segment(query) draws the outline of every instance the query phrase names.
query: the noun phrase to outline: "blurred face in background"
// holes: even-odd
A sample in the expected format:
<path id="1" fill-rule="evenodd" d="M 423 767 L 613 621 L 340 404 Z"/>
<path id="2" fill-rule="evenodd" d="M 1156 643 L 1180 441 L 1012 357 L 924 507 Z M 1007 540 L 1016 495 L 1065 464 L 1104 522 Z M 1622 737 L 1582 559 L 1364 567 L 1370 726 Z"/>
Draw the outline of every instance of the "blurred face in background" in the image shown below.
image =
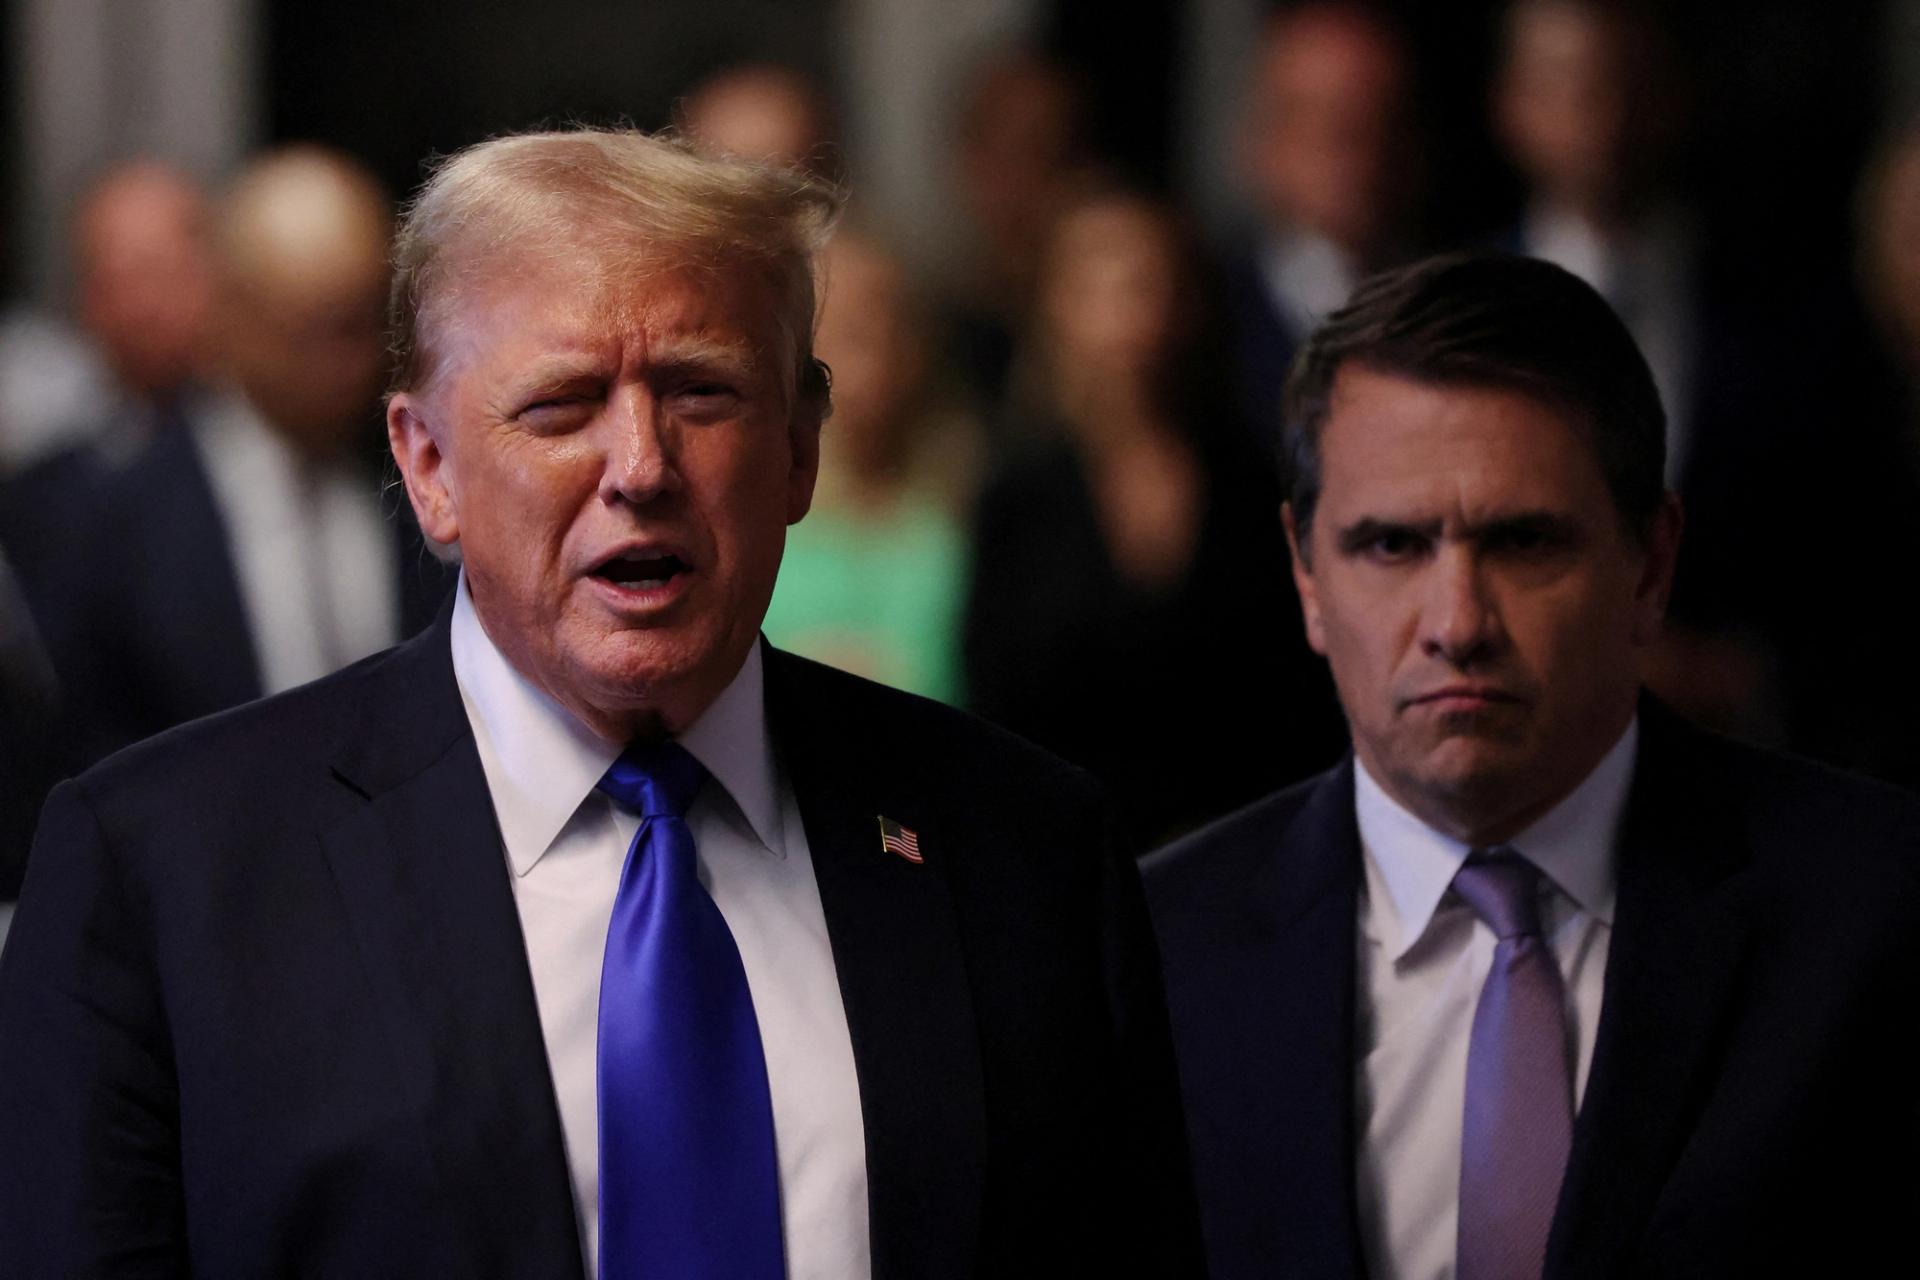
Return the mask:
<path id="1" fill-rule="evenodd" d="M 1435 385 L 1350 365 L 1339 371 L 1320 440 L 1321 492 L 1305 546 L 1287 512 L 1309 643 L 1328 660 L 1360 760 L 1389 793 L 1432 826 L 1475 844 L 1510 838 L 1578 785 L 1625 730 L 1637 702 L 1642 652 L 1659 637 L 1678 535 L 1678 508 L 1662 510 L 1644 546 L 1623 524 L 1591 444 L 1557 409 L 1510 389 Z"/>
<path id="2" fill-rule="evenodd" d="M 879 472 L 899 463 L 906 443 L 904 418 L 920 388 L 925 368 L 925 351 L 903 268 L 875 244 L 843 232 L 836 237 L 824 256 L 824 287 L 814 351 L 832 369 L 833 413 L 826 449 L 829 457 L 860 475 Z"/>
<path id="3" fill-rule="evenodd" d="M 1050 227 L 1072 192 L 1082 166 L 1080 92 L 1063 71 L 1038 61 L 1018 57 L 989 68 L 972 88 L 962 122 L 957 156 L 959 196 L 980 237 L 984 254 L 980 268 L 1001 277 L 997 286 L 1021 293 L 1030 286 Z"/>
<path id="4" fill-rule="evenodd" d="M 774 65 L 749 65 L 725 70 L 701 84 L 687 97 L 684 108 L 686 130 L 715 151 L 748 159 L 804 168 L 822 165 L 830 138 L 826 107 L 816 89 L 798 72 Z"/>
<path id="5" fill-rule="evenodd" d="M 205 201 L 198 190 L 182 176 L 155 164 L 136 164 L 106 177 L 86 198 L 75 224 L 75 245 L 80 320 L 119 381 L 135 395 L 151 398 L 170 394 L 199 372 L 205 351 L 213 288 Z"/>
<path id="6" fill-rule="evenodd" d="M 1371 19 L 1338 6 L 1312 6 L 1273 20 L 1259 48 L 1242 146 L 1242 165 L 1251 189 L 1269 222 L 1323 236 L 1363 259 L 1394 231 L 1406 201 L 1410 152 L 1405 142 L 1407 79 L 1403 55 L 1395 37 Z"/>
<path id="7" fill-rule="evenodd" d="M 243 175 L 223 212 L 220 348 L 226 373 L 271 426 L 298 449 L 318 457 L 333 454 L 357 441 L 372 419 L 385 369 L 384 307 L 388 282 L 387 245 L 389 218 L 385 197 L 371 178 L 344 158 L 305 148 L 272 156 Z"/>
<path id="8" fill-rule="evenodd" d="M 1910 133 L 1889 151 L 1870 180 L 1862 211 L 1864 218 L 1861 263 L 1864 287 L 1890 331 L 1898 355 L 1911 369 L 1920 370 L 1920 133 Z"/>
<path id="9" fill-rule="evenodd" d="M 1523 0 L 1508 17 L 1506 61 L 1496 91 L 1496 125 L 1511 158 L 1529 184 L 1545 199 L 1580 209 L 1606 211 L 1620 198 L 1635 143 L 1636 101 L 1640 88 L 1626 43 L 1629 34 L 1623 24 L 1579 0 Z"/>
<path id="10" fill-rule="evenodd" d="M 1046 258 L 1041 299 L 1042 317 L 1058 372 L 1072 381 L 1088 375 L 1128 380 L 1154 375 L 1161 370 L 1186 321 L 1186 271 L 1170 216 L 1150 202 L 1130 197 L 1110 197 L 1087 202 L 1066 214 L 1057 227 Z"/>
<path id="11" fill-rule="evenodd" d="M 604 739 L 621 743 L 684 730 L 736 675 L 754 643 L 770 599 L 788 525 L 808 510 L 818 462 L 819 423 L 795 412 L 795 344 L 781 329 L 774 288 L 755 273 L 670 269 L 653 258 L 642 272 L 612 259 L 534 248 L 531 254 L 482 262 L 458 273 L 460 297 L 444 333 L 430 336 L 436 364 L 425 385 L 395 394 L 388 405 L 389 438 L 425 533 L 441 543 L 458 543 L 475 609 L 489 636 L 515 666 Z"/>

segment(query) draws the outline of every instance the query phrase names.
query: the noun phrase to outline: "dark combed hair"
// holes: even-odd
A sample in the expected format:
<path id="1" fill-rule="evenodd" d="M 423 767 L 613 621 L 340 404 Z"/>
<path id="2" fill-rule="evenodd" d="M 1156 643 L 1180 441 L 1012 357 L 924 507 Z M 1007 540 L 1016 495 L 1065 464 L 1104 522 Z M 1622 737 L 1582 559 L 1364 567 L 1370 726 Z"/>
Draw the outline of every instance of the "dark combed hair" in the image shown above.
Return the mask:
<path id="1" fill-rule="evenodd" d="M 1283 473 L 1299 540 L 1305 544 L 1321 485 L 1320 444 L 1338 371 L 1348 364 L 1433 385 L 1507 389 L 1529 395 L 1561 412 L 1591 443 L 1616 508 L 1634 536 L 1645 537 L 1665 492 L 1665 415 L 1648 365 L 1621 320 L 1594 289 L 1560 267 L 1529 257 L 1487 251 L 1439 255 L 1370 278 L 1312 334 L 1291 367 L 1283 399 Z"/>

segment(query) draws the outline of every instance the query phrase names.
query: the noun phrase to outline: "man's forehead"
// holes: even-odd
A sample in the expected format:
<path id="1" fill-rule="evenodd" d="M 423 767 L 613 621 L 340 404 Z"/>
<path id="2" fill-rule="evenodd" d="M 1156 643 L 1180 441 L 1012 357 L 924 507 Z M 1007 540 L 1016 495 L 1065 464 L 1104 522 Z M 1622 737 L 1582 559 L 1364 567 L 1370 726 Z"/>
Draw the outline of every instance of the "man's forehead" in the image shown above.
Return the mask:
<path id="1" fill-rule="evenodd" d="M 1433 383 L 1363 369 L 1340 372 L 1320 440 L 1323 507 L 1365 509 L 1364 514 L 1382 517 L 1394 512 L 1431 519 L 1451 511 L 1476 514 L 1575 507 L 1608 499 L 1598 458 L 1588 440 L 1560 410 L 1524 392 L 1498 387 Z"/>
<path id="2" fill-rule="evenodd" d="M 751 271 L 644 258 L 563 254 L 536 254 L 514 261 L 475 264 L 446 299 L 438 337 L 450 357 L 460 348 L 508 346 L 529 355 L 540 352 L 589 354 L 613 346 L 644 342 L 651 356 L 675 360 L 719 359 L 759 362 L 777 338 L 777 317 L 763 282 Z"/>

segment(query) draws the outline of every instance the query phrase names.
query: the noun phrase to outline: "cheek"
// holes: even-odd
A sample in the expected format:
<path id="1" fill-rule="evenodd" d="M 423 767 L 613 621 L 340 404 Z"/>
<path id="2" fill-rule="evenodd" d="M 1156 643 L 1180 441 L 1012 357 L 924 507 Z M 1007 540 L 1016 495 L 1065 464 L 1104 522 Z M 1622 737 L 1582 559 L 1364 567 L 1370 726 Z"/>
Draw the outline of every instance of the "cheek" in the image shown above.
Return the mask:
<path id="1" fill-rule="evenodd" d="M 1321 592 L 1319 606 L 1320 626 L 1329 660 L 1337 669 L 1384 684 L 1406 650 L 1408 629 L 1402 625 L 1402 611 L 1392 590 L 1362 589 L 1363 585 L 1344 581 L 1335 592 Z"/>
<path id="2" fill-rule="evenodd" d="M 1357 615 L 1340 608 L 1323 608 L 1321 612 L 1321 634 L 1331 675 L 1350 719 L 1362 724 L 1381 723 L 1389 717 L 1394 655 L 1390 637 L 1378 626 L 1378 620 L 1363 612 Z"/>
<path id="3" fill-rule="evenodd" d="M 570 441 L 520 440 L 493 444 L 479 464 L 467 467 L 456 492 L 461 508 L 462 539 L 470 556 L 477 550 L 498 562 L 493 567 L 513 577 L 515 570 L 546 569 L 597 489 L 600 467 L 588 450 Z"/>

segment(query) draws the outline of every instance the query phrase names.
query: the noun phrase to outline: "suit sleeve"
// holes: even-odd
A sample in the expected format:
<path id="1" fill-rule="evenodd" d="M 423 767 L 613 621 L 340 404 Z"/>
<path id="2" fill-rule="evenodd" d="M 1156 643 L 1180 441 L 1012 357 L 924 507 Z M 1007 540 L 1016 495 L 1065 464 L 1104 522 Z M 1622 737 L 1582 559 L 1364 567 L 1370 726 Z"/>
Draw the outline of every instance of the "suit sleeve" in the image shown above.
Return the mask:
<path id="1" fill-rule="evenodd" d="M 94 1276 L 137 1277 L 186 1275 L 177 1090 L 148 924 L 81 785 L 68 781 L 54 791 L 42 816 L 17 917 L 0 960 L 0 1267 L 20 1278 Z"/>
<path id="2" fill-rule="evenodd" d="M 1131 850 L 1117 839 L 1108 839 L 1102 879 L 1103 930 L 1109 1003 L 1119 1049 L 1118 1114 L 1128 1121 L 1119 1127 L 1118 1167 L 1127 1171 L 1128 1185 L 1118 1189 L 1131 1223 L 1152 1224 L 1138 1239 L 1148 1252 L 1117 1259 L 1126 1272 L 1163 1277 L 1203 1276 L 1203 1253 L 1175 1061 L 1158 957 L 1136 863 Z"/>

